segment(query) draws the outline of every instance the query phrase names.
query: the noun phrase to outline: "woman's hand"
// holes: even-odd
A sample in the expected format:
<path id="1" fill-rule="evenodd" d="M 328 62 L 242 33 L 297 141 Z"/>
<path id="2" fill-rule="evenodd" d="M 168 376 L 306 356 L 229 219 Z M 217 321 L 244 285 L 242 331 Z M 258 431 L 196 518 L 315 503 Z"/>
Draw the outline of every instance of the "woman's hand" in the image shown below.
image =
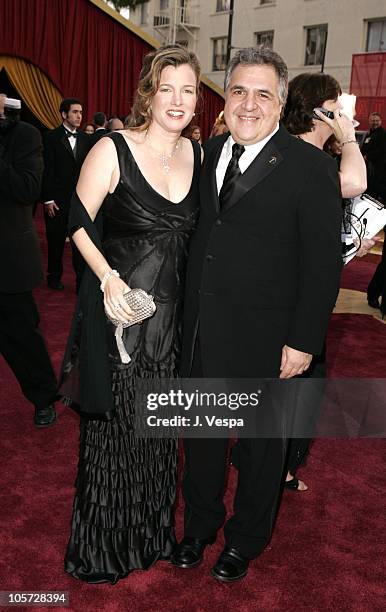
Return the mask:
<path id="1" fill-rule="evenodd" d="M 133 318 L 134 314 L 123 298 L 123 294 L 129 291 L 130 289 L 126 283 L 121 279 L 112 275 L 107 279 L 104 290 L 104 304 L 106 312 L 111 318 L 116 319 L 123 323 L 130 321 Z"/>
<path id="2" fill-rule="evenodd" d="M 313 109 L 320 119 L 329 125 L 338 141 L 340 142 L 344 142 L 348 140 L 355 140 L 355 130 L 352 122 L 346 115 L 342 114 L 338 110 L 334 111 L 334 119 L 330 119 L 317 109 Z"/>

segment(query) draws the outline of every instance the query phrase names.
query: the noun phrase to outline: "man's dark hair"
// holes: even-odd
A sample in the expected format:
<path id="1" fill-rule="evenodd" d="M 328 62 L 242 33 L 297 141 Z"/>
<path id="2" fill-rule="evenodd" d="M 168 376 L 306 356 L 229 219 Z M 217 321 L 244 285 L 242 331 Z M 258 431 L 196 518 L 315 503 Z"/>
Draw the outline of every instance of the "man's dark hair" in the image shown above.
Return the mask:
<path id="1" fill-rule="evenodd" d="M 62 100 L 59 110 L 61 114 L 63 112 L 67 113 L 70 111 L 71 105 L 76 104 L 82 105 L 80 104 L 82 104 L 80 100 L 76 98 L 66 98 Z"/>
<path id="2" fill-rule="evenodd" d="M 95 126 L 98 127 L 105 127 L 106 119 L 106 115 L 102 112 L 96 112 L 93 117 L 93 121 Z"/>
<path id="3" fill-rule="evenodd" d="M 287 102 L 283 114 L 283 123 L 291 134 L 297 135 L 312 131 L 313 125 L 313 108 L 322 107 L 325 100 L 336 100 L 338 96 L 342 93 L 338 81 L 333 77 L 327 74 L 321 73 L 304 73 L 295 77 L 290 81 L 289 85 Z"/>

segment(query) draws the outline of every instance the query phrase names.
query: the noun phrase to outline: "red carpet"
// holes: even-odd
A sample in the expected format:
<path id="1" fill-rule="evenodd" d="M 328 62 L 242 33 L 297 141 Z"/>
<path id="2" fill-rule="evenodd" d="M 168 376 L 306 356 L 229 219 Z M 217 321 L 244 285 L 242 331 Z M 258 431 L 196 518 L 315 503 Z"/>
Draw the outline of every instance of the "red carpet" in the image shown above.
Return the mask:
<path id="1" fill-rule="evenodd" d="M 363 258 L 356 258 L 348 265 L 343 268 L 341 283 L 341 288 L 353 289 L 364 292 L 367 292 L 367 287 L 376 267 L 380 260 L 380 257 L 370 254 Z"/>
<path id="2" fill-rule="evenodd" d="M 218 584 L 209 576 L 209 570 L 221 548 L 222 540 L 208 550 L 204 564 L 196 570 L 182 571 L 163 561 L 147 572 L 137 572 L 115 586 L 102 585 L 90 586 L 68 577 L 63 571 L 63 556 L 68 534 L 77 457 L 78 421 L 72 411 L 58 404 L 59 421 L 52 429 L 36 430 L 32 424 L 32 409 L 24 399 L 6 364 L 0 360 L 0 399 L 2 410 L 1 462 L 2 466 L 0 518 L 1 526 L 0 590 L 46 590 L 69 591 L 71 610 L 137 611 L 190 612 L 292 610 L 327 611 L 331 610 L 378 611 L 385 609 L 386 594 L 385 579 L 386 523 L 385 502 L 386 445 L 385 440 L 315 441 L 303 476 L 311 488 L 304 494 L 287 492 L 284 497 L 271 545 L 252 565 L 247 578 L 235 586 Z M 370 317 L 355 315 L 335 315 L 331 324 L 328 341 L 330 376 L 383 376 L 386 369 L 386 327 Z M 43 287 L 36 292 L 42 317 L 42 325 L 55 366 L 59 368 L 74 301 L 74 283 L 67 256 L 64 292 L 55 293 Z M 370 262 L 354 261 L 344 273 L 343 286 L 363 290 L 376 264 Z M 227 497 L 228 507 L 235 484 L 235 472 L 231 471 Z M 180 498 L 176 516 L 178 535 L 181 535 L 182 511 Z"/>

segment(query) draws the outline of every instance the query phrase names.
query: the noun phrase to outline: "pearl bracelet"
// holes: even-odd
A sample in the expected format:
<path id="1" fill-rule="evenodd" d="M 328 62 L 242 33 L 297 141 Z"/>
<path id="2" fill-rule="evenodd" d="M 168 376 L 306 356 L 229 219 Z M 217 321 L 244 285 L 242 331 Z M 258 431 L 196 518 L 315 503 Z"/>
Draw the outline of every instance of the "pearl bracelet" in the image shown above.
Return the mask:
<path id="1" fill-rule="evenodd" d="M 342 147 L 347 144 L 352 143 L 354 143 L 358 145 L 359 147 L 359 144 L 356 139 L 350 139 L 345 141 L 344 141 L 340 143 Z"/>
<path id="2" fill-rule="evenodd" d="M 109 269 L 111 270 L 106 271 L 102 279 L 100 286 L 101 291 L 104 292 L 105 287 L 108 280 L 111 276 L 114 276 L 119 278 L 120 276 L 117 270 L 113 269 Z"/>

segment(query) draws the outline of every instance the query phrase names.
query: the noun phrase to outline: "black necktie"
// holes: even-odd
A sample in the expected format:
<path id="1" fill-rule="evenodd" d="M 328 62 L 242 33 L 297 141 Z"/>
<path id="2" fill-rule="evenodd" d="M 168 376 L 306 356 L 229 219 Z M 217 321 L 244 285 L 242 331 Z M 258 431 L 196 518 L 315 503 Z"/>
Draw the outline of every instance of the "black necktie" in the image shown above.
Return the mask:
<path id="1" fill-rule="evenodd" d="M 234 184 L 237 179 L 241 174 L 239 164 L 239 160 L 245 149 L 245 147 L 236 143 L 232 147 L 232 157 L 229 163 L 225 174 L 223 183 L 219 194 L 220 208 L 225 209 L 233 192 Z"/>

